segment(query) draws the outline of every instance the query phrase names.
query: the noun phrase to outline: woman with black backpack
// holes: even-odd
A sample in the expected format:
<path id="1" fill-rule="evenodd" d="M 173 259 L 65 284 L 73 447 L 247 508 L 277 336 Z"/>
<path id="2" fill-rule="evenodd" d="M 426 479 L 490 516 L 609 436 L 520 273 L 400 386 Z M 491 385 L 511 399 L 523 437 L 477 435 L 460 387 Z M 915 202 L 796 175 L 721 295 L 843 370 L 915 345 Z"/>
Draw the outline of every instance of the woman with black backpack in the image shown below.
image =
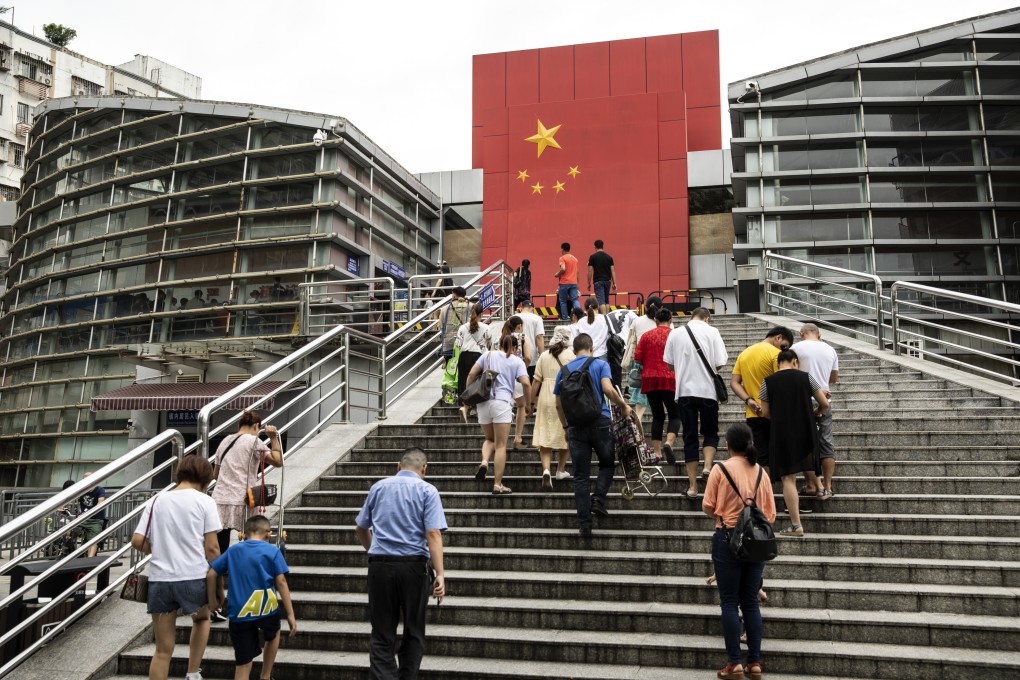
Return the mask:
<path id="1" fill-rule="evenodd" d="M 723 680 L 743 680 L 744 676 L 757 680 L 762 677 L 761 652 L 762 624 L 758 595 L 765 562 L 740 560 L 732 549 L 731 536 L 745 507 L 749 505 L 756 506 L 770 523 L 775 522 L 776 508 L 770 479 L 758 463 L 750 429 L 745 423 L 736 423 L 727 430 L 725 439 L 730 457 L 714 466 L 707 482 L 702 509 L 715 520 L 716 528 L 712 543 L 712 556 L 720 598 L 723 631 L 727 653 L 727 664 L 716 676 Z M 741 662 L 739 611 L 743 613 L 748 649 L 746 672 Z"/>

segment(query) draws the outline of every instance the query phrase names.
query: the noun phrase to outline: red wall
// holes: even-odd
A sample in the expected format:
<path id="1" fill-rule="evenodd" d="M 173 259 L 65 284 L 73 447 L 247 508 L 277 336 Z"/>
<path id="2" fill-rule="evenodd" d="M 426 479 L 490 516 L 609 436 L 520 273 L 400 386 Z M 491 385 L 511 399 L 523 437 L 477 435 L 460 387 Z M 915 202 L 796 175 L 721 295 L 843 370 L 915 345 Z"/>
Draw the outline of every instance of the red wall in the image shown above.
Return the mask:
<path id="1" fill-rule="evenodd" d="M 648 291 L 689 288 L 687 151 L 721 149 L 721 127 L 718 32 L 702 32 L 475 56 L 473 72 L 473 166 L 484 170 L 482 266 L 502 258 L 516 266 L 524 257 L 532 261 L 534 295 L 555 291 L 559 243 L 569 241 L 582 266 L 580 289 L 585 294 L 584 266 L 597 238 L 614 258 L 621 291 Z M 525 140 L 536 133 L 539 119 L 548 128 L 561 126 L 554 138 L 561 148 L 547 147 L 538 158 L 536 144 Z M 574 177 L 566 173 L 574 165 L 581 172 Z M 527 181 L 517 179 L 520 171 L 527 171 Z M 531 188 L 537 183 L 543 185 L 540 195 Z M 564 190 L 554 191 L 555 183 L 562 182 Z"/>

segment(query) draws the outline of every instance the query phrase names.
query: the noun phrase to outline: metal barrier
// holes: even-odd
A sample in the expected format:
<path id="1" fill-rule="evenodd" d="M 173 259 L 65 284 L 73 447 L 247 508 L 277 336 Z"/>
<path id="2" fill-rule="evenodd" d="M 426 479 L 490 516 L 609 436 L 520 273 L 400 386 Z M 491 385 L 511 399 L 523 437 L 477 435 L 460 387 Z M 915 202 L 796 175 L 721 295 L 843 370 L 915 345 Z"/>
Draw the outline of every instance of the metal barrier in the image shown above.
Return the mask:
<path id="1" fill-rule="evenodd" d="M 818 324 L 852 332 L 872 340 L 879 348 L 883 347 L 883 286 L 881 278 L 875 275 L 780 255 L 767 251 L 764 256 L 766 309 L 773 309 L 788 316 L 806 318 Z M 836 274 L 840 278 L 822 278 L 808 274 L 811 269 Z M 874 329 L 874 332 L 839 324 L 836 320 L 849 320 L 865 328 Z M 862 283 L 872 289 L 858 287 Z"/>
<path id="2" fill-rule="evenodd" d="M 67 503 L 72 502 L 95 486 L 113 477 L 139 461 L 144 461 L 165 445 L 171 445 L 175 455 L 152 468 L 111 495 L 108 500 L 112 502 L 123 497 L 136 487 L 167 470 L 172 472 L 183 455 L 184 437 L 175 430 L 167 430 L 116 460 L 105 465 L 88 477 L 42 502 L 32 510 L 0 527 L 0 544 L 7 543 Z M 143 505 L 139 504 L 118 520 L 65 557 L 55 560 L 51 566 L 0 600 L 0 610 L 6 609 L 74 559 L 82 555 L 91 547 L 114 535 L 124 526 L 131 527 L 132 521 L 141 513 Z M 0 638 L 0 650 L 38 620 L 70 598 L 93 578 L 109 568 L 131 549 L 130 543 L 126 543 L 111 554 L 100 564 L 77 579 L 74 584 L 20 622 L 8 627 Z M 131 573 L 127 571 L 66 618 L 53 624 L 41 638 L 0 667 L 0 677 L 7 674 L 49 640 L 101 602 L 109 594 L 116 591 Z M 38 554 L 60 537 L 55 532 L 35 544 L 34 549 L 26 550 L 0 566 L 0 575 L 8 574 L 17 566 Z M 105 508 L 104 503 L 81 514 L 64 528 L 68 531 L 86 522 Z M 148 562 L 148 557 L 138 560 L 136 554 L 132 553 L 131 566 Z"/>
<path id="3" fill-rule="evenodd" d="M 892 284 L 890 293 L 893 348 L 894 354 L 902 354 L 904 349 L 919 356 L 1017 385 L 1020 374 L 1020 362 L 1016 358 L 1020 345 L 1013 341 L 1014 333 L 1020 332 L 1019 326 L 987 316 L 989 311 L 1020 315 L 1020 305 L 932 287 L 910 282 L 897 281 Z M 966 308 L 958 310 L 937 306 L 939 299 L 964 303 Z M 949 326 L 937 321 L 946 318 L 960 320 L 957 325 Z M 917 294 L 917 300 L 904 299 L 904 291 Z M 980 361 L 1003 369 L 998 371 L 979 365 Z M 931 304 L 924 304 L 919 300 L 923 297 L 935 299 Z M 907 316 L 903 310 L 913 310 L 922 314 Z M 966 326 L 985 329 L 985 333 L 971 331 Z M 907 330 L 904 325 L 913 326 L 916 330 Z M 949 355 L 957 352 L 963 359 Z M 938 349 L 929 349 L 928 345 L 935 345 Z M 994 353 L 995 348 L 1005 353 Z"/>
<path id="4" fill-rule="evenodd" d="M 616 291 L 609 294 L 609 305 L 615 307 L 625 307 L 641 314 L 645 298 L 643 294 L 639 292 Z M 536 309 L 540 310 L 544 308 L 552 310 L 553 314 L 538 314 L 547 318 L 558 317 L 559 313 L 558 302 L 558 294 L 554 292 L 545 294 L 532 294 L 531 298 Z M 594 292 L 586 293 L 579 290 L 579 305 L 583 307 L 584 300 L 589 297 L 594 297 Z"/>
<path id="5" fill-rule="evenodd" d="M 396 329 L 397 314 L 394 296 L 395 288 L 394 279 L 387 277 L 370 278 L 300 284 L 300 334 L 305 335 L 320 335 L 328 330 L 342 325 L 372 335 L 384 335 Z"/>
<path id="6" fill-rule="evenodd" d="M 725 299 L 716 297 L 712 291 L 707 289 L 691 289 L 688 291 L 689 299 L 692 300 L 696 297 L 698 300 L 698 306 L 706 307 L 712 314 L 717 314 L 715 307 L 717 302 L 721 303 L 723 307 L 723 314 L 728 313 L 728 306 Z M 706 298 L 710 301 L 706 306 L 705 302 Z"/>
<path id="7" fill-rule="evenodd" d="M 443 280 L 452 280 L 452 287 L 461 286 L 467 288 L 467 283 L 480 274 L 480 270 L 470 272 L 455 272 L 439 274 L 427 274 L 415 275 L 408 278 L 407 283 L 409 306 L 410 313 L 415 314 L 430 308 L 451 292 L 451 286 L 439 286 Z"/>

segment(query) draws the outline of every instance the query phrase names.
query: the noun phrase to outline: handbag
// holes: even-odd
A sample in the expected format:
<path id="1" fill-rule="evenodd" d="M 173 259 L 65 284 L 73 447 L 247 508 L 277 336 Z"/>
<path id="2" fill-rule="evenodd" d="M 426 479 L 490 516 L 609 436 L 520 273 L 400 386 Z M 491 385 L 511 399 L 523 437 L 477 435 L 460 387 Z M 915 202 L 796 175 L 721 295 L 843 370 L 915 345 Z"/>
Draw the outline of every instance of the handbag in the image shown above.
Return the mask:
<path id="1" fill-rule="evenodd" d="M 630 371 L 633 363 L 636 346 L 636 330 L 632 327 L 629 332 L 624 356 L 621 362 L 621 370 L 626 373 Z"/>
<path id="2" fill-rule="evenodd" d="M 451 405 L 455 404 L 458 381 L 458 366 L 461 349 L 460 345 L 454 345 L 454 355 L 447 361 L 441 381 L 441 392 L 444 403 Z"/>
<path id="3" fill-rule="evenodd" d="M 148 583 L 148 576 L 140 573 L 142 567 L 139 564 L 128 577 L 123 586 L 120 595 L 120 599 L 136 602 L 147 603 Z M 149 536 L 154 508 L 158 495 L 153 500 L 149 513 L 149 517 L 146 526 L 144 537 L 149 540 Z"/>
<path id="4" fill-rule="evenodd" d="M 484 359 L 483 366 L 484 366 L 482 374 L 475 380 L 469 384 L 460 396 L 462 403 L 472 406 L 488 401 L 491 397 L 492 389 L 499 372 L 488 369 L 488 359 L 491 352 L 487 352 Z"/>
<path id="5" fill-rule="evenodd" d="M 702 363 L 712 378 L 715 389 L 717 402 L 721 404 L 728 402 L 728 393 L 723 378 L 712 368 L 699 345 L 688 324 L 685 328 L 700 358 Z"/>
<path id="6" fill-rule="evenodd" d="M 247 487 L 244 493 L 243 504 L 250 508 L 264 508 L 275 503 L 278 493 L 278 488 L 276 484 L 265 484 L 265 456 L 261 454 L 260 459 L 259 484 L 254 487 Z M 252 455 L 256 453 L 258 442 L 257 436 L 256 441 L 253 446 Z"/>
<path id="7" fill-rule="evenodd" d="M 778 545 L 772 526 L 756 503 L 757 493 L 763 477 L 763 469 L 759 465 L 758 476 L 751 498 L 743 499 L 744 506 L 733 529 L 729 530 L 727 541 L 732 554 L 740 561 L 755 563 L 769 561 L 778 556 Z M 718 466 L 739 498 L 741 494 L 733 479 L 724 465 Z"/>

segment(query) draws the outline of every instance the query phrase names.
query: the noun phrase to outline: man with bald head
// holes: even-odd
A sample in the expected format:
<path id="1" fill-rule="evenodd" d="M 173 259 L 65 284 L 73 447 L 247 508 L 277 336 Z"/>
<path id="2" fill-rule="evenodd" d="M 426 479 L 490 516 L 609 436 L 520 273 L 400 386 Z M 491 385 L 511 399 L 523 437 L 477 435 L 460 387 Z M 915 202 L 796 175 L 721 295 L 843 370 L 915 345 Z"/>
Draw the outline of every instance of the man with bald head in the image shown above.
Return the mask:
<path id="1" fill-rule="evenodd" d="M 838 356 L 834 349 L 826 343 L 821 341 L 821 332 L 815 323 L 804 323 L 799 331 L 800 339 L 793 349 L 798 355 L 800 369 L 808 373 L 825 393 L 830 402 L 830 408 L 815 420 L 819 435 L 819 451 L 824 479 L 820 480 L 814 472 L 806 471 L 805 476 L 807 484 L 801 491 L 802 495 L 814 496 L 823 501 L 829 500 L 832 496 L 832 483 L 835 467 L 830 386 L 838 382 Z"/>

